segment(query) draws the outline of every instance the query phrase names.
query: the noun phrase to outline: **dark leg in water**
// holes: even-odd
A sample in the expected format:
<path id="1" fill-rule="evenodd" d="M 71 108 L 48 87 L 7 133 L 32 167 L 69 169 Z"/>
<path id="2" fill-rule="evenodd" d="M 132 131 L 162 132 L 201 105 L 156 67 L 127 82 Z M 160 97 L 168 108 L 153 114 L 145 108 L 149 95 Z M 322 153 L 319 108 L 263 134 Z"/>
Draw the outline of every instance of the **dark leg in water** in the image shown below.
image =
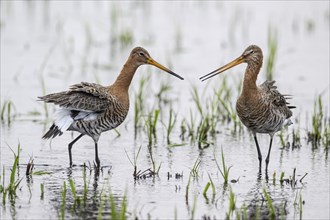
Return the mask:
<path id="1" fill-rule="evenodd" d="M 69 143 L 68 148 L 69 153 L 70 167 L 72 167 L 72 155 L 71 151 L 73 144 L 77 142 L 83 135 L 84 137 L 84 134 L 81 134 L 71 142 Z"/>
<path id="2" fill-rule="evenodd" d="M 95 143 L 95 160 L 98 168 L 100 168 L 100 161 L 98 155 L 98 145 L 96 141 Z"/>
<path id="3" fill-rule="evenodd" d="M 268 154 L 265 161 L 266 163 L 266 174 L 268 171 L 268 167 L 270 155 L 272 144 L 273 136 L 271 136 L 270 143 L 269 147 Z"/>
<path id="4" fill-rule="evenodd" d="M 258 154 L 259 166 L 259 172 L 261 173 L 262 160 L 262 156 L 261 153 L 257 139 L 256 134 L 254 134 L 254 138 L 256 145 Z"/>

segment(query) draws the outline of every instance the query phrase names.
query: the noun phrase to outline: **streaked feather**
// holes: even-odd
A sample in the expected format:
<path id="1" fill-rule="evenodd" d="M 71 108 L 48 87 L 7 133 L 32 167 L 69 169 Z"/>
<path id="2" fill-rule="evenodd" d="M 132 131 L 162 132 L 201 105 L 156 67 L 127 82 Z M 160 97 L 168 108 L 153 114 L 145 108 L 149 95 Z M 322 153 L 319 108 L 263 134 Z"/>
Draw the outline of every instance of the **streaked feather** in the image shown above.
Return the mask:
<path id="1" fill-rule="evenodd" d="M 67 109 L 74 110 L 83 111 L 98 112 L 103 111 L 109 108 L 111 108 L 112 104 L 116 101 L 115 97 L 107 92 L 107 87 L 102 86 L 94 83 L 89 83 L 83 82 L 79 84 L 72 85 L 68 91 L 50 94 L 38 98 L 48 103 L 53 103 Z"/>
<path id="2" fill-rule="evenodd" d="M 236 109 L 239 117 L 245 126 L 251 130 L 258 133 L 273 133 L 280 130 L 284 126 L 292 124 L 291 119 L 289 122 L 289 119 L 292 115 L 290 108 L 294 108 L 294 106 L 288 106 L 287 100 L 285 96 L 279 93 L 275 85 L 275 81 L 266 81 L 258 87 L 258 99 L 247 100 L 244 98 L 239 98 L 236 105 Z"/>

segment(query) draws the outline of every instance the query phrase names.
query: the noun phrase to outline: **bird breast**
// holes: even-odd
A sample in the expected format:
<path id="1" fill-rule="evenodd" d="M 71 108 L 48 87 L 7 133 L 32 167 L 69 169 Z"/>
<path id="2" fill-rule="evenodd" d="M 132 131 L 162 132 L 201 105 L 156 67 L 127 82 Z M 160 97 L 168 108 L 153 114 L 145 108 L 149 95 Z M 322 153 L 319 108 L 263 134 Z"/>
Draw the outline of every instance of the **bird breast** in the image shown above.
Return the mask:
<path id="1" fill-rule="evenodd" d="M 247 100 L 239 98 L 236 104 L 236 110 L 239 117 L 242 123 L 250 130 L 257 133 L 273 133 L 279 131 L 283 126 L 283 124 L 286 118 L 280 111 L 279 109 L 275 108 L 269 103 L 263 101 L 263 99 Z"/>

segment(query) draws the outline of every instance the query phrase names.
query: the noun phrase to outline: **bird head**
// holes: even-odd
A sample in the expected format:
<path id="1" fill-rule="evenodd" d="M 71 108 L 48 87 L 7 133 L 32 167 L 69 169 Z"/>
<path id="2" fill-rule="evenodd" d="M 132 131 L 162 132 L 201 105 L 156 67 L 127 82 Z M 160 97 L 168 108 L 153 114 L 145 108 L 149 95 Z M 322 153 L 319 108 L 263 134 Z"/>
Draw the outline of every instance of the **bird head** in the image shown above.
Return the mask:
<path id="1" fill-rule="evenodd" d="M 152 65 L 174 76 L 182 80 L 185 79 L 169 69 L 160 64 L 153 59 L 149 54 L 147 50 L 141 47 L 136 47 L 131 51 L 130 58 L 134 60 L 134 61 L 138 66 L 146 64 Z"/>
<path id="2" fill-rule="evenodd" d="M 241 56 L 240 56 L 234 60 L 223 66 L 201 77 L 200 76 L 200 80 L 204 81 L 227 70 L 242 63 L 252 64 L 261 62 L 262 64 L 263 54 L 262 56 L 262 51 L 258 46 L 254 45 L 250 45 L 249 47 L 245 49 Z"/>
<path id="3" fill-rule="evenodd" d="M 262 62 L 263 58 L 262 50 L 258 46 L 254 45 L 250 45 L 249 47 L 245 49 L 245 50 L 241 56 L 244 62 L 250 64 L 248 63 L 253 63 Z"/>

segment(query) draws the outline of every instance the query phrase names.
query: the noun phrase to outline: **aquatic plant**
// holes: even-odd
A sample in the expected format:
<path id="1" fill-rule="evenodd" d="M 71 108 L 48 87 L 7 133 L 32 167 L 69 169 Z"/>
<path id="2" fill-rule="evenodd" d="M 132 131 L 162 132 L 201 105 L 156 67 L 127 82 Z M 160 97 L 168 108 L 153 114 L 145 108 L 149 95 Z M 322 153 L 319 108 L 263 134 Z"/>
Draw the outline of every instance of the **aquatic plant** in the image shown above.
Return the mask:
<path id="1" fill-rule="evenodd" d="M 187 138 L 188 136 L 193 143 L 195 140 L 195 116 L 194 118 L 191 108 L 190 110 L 190 115 L 189 120 L 188 120 L 184 118 L 181 123 L 181 140 L 182 138 L 184 141 L 185 136 L 184 136 L 186 131 L 188 131 L 188 133 Z"/>
<path id="2" fill-rule="evenodd" d="M 40 183 L 40 189 L 41 193 L 40 198 L 42 201 L 44 198 L 44 183 Z"/>
<path id="3" fill-rule="evenodd" d="M 194 199 L 193 206 L 191 212 L 191 219 L 193 220 L 195 216 L 196 208 L 197 201 L 197 197 L 195 194 Z"/>
<path id="4" fill-rule="evenodd" d="M 286 207 L 287 202 L 286 200 L 283 204 L 282 202 L 282 204 L 281 208 L 282 206 L 281 211 L 281 219 L 284 220 L 285 219 L 286 211 L 285 207 Z"/>
<path id="5" fill-rule="evenodd" d="M 157 169 L 156 168 L 156 163 L 153 156 L 152 147 L 151 145 L 148 145 L 148 152 L 151 160 L 152 166 L 152 173 L 151 171 L 152 176 L 158 175 L 159 171 L 161 167 L 161 162 L 159 165 Z"/>
<path id="6" fill-rule="evenodd" d="M 284 174 L 285 174 L 282 170 L 280 177 L 280 181 L 281 185 L 283 185 L 284 179 Z"/>
<path id="7" fill-rule="evenodd" d="M 207 198 L 206 194 L 211 184 L 212 183 L 208 182 L 207 183 L 203 191 L 203 195 L 206 199 Z"/>
<path id="8" fill-rule="evenodd" d="M 206 118 L 202 119 L 200 125 L 198 127 L 197 133 L 198 147 L 201 149 L 208 147 L 210 144 L 210 142 L 208 140 L 208 133 L 210 130 L 209 117 L 204 117 Z"/>
<path id="9" fill-rule="evenodd" d="M 5 172 L 3 167 L 3 172 L 1 176 L 1 172 L 0 175 L 0 193 L 3 193 L 4 187 L 4 181 L 2 184 L 1 181 L 2 176 L 4 178 Z"/>
<path id="10" fill-rule="evenodd" d="M 136 179 L 138 178 L 137 171 L 137 160 L 140 153 L 140 151 L 142 146 L 141 144 L 136 154 L 134 150 L 133 161 L 132 163 L 132 161 L 128 155 L 127 150 L 126 152 L 126 148 L 125 151 L 126 155 L 129 160 L 131 164 L 134 168 L 133 175 L 135 180 Z"/>
<path id="11" fill-rule="evenodd" d="M 116 209 L 116 204 L 115 206 L 114 198 L 112 193 L 110 193 L 110 201 L 111 219 L 114 219 L 123 220 L 127 219 L 126 217 L 127 205 L 127 201 L 126 190 L 125 193 L 122 199 L 122 203 L 121 203 L 119 208 Z"/>
<path id="12" fill-rule="evenodd" d="M 223 178 L 225 186 L 228 182 L 229 176 L 229 172 L 232 166 L 227 167 L 225 163 L 224 152 L 223 154 L 223 149 L 221 149 L 221 157 L 222 167 L 220 167 L 219 163 L 217 161 L 216 156 L 214 151 L 214 159 L 216 163 L 216 165 Z"/>
<path id="13" fill-rule="evenodd" d="M 288 133 L 288 127 L 286 127 L 280 131 L 278 135 L 280 138 L 281 144 L 283 148 L 283 149 L 292 147 L 290 148 L 293 150 L 301 147 L 301 143 L 300 126 L 299 121 L 297 118 L 295 121 L 295 126 L 289 131 L 293 131 L 290 133 Z M 290 141 L 291 139 L 291 143 Z"/>
<path id="14" fill-rule="evenodd" d="M 291 143 L 292 149 L 299 148 L 301 147 L 301 143 L 300 132 L 299 126 L 297 130 L 293 129 L 292 134 L 292 141 Z"/>
<path id="15" fill-rule="evenodd" d="M 3 166 L 2 180 L 3 179 L 2 185 L 0 185 L 0 192 L 2 195 L 2 204 L 4 205 L 6 202 L 7 190 L 5 188 L 5 170 Z M 0 175 L 0 179 L 1 181 L 1 177 Z"/>
<path id="16" fill-rule="evenodd" d="M 122 49 L 125 48 L 126 48 L 131 45 L 132 45 L 132 44 L 134 40 L 133 34 L 134 35 L 130 29 L 125 29 L 127 30 L 124 30 L 120 33 L 119 38 L 120 45 Z"/>
<path id="17" fill-rule="evenodd" d="M 171 143 L 170 138 L 170 136 L 175 125 L 177 118 L 177 114 L 173 112 L 172 106 L 171 105 L 169 112 L 169 116 L 168 123 L 166 127 L 167 134 L 166 138 L 167 136 L 167 143 L 169 144 Z"/>
<path id="18" fill-rule="evenodd" d="M 235 133 L 240 132 L 243 130 L 243 127 L 235 111 L 234 112 L 234 108 L 231 103 L 233 102 L 224 99 L 223 97 L 219 96 L 218 95 L 218 100 L 220 103 L 224 111 L 221 111 L 224 119 L 226 117 L 228 122 L 233 122 L 233 128 L 232 130 L 233 134 L 237 134 Z"/>
<path id="19" fill-rule="evenodd" d="M 63 187 L 61 195 L 62 198 L 61 202 L 60 215 L 60 219 L 64 220 L 65 218 L 65 214 L 66 198 L 66 194 L 67 190 L 66 187 L 66 183 L 64 180 Z"/>
<path id="20" fill-rule="evenodd" d="M 125 150 L 126 155 L 129 160 L 131 164 L 134 168 L 133 174 L 134 180 L 150 178 L 148 177 L 154 177 L 158 174 L 161 167 L 161 162 L 157 169 L 156 168 L 156 163 L 153 157 L 152 148 L 152 146 L 150 145 L 146 146 L 148 147 L 148 151 L 152 166 L 152 168 L 149 168 L 143 171 L 137 169 L 137 161 L 142 145 L 139 148 L 137 153 L 134 152 L 133 161 L 131 159 L 128 155 L 127 151 Z"/>
<path id="21" fill-rule="evenodd" d="M 302 196 L 300 193 L 299 204 L 299 219 L 302 220 L 302 218 L 303 206 L 302 208 L 303 204 Z"/>
<path id="22" fill-rule="evenodd" d="M 134 128 L 135 138 L 136 138 L 139 125 L 139 121 L 141 117 L 142 114 L 141 113 L 138 100 L 136 99 L 135 98 L 134 105 Z"/>
<path id="23" fill-rule="evenodd" d="M 282 129 L 278 134 L 279 139 L 280 137 L 281 144 L 283 148 L 283 149 L 289 146 L 289 142 L 288 144 L 287 139 L 288 138 L 287 136 L 285 140 L 284 135 L 284 130 L 286 129 Z"/>
<path id="24" fill-rule="evenodd" d="M 156 131 L 157 133 L 157 124 L 160 111 L 161 110 L 157 109 L 152 111 L 148 114 L 145 125 L 149 142 L 149 146 L 150 145 L 154 142 L 152 141 L 157 139 Z"/>
<path id="25" fill-rule="evenodd" d="M 12 166 L 9 182 L 9 184 L 6 188 L 5 185 L 5 172 L 3 168 L 3 184 L 1 188 L 2 188 L 3 200 L 3 205 L 4 203 L 5 205 L 7 194 L 12 203 L 16 199 L 17 195 L 16 192 L 23 178 L 19 179 L 16 179 L 15 177 L 18 172 L 19 161 L 21 149 L 20 144 L 19 142 L 17 149 L 17 154 L 9 147 L 12 152 L 14 156 L 14 160 L 13 167 Z"/>
<path id="26" fill-rule="evenodd" d="M 232 190 L 230 190 L 229 197 L 229 210 L 227 214 L 226 212 L 226 219 L 228 219 L 229 220 L 231 215 L 233 214 L 236 207 L 236 201 L 235 196 Z"/>
<path id="27" fill-rule="evenodd" d="M 35 161 L 31 158 L 30 157 L 28 164 L 27 162 L 26 171 L 26 175 L 31 175 L 33 171 L 34 166 L 34 162 L 32 161 Z"/>
<path id="28" fill-rule="evenodd" d="M 203 110 L 202 105 L 198 91 L 197 86 L 192 86 L 191 93 L 192 98 L 195 104 L 197 109 L 201 116 L 202 118 L 203 116 Z"/>
<path id="29" fill-rule="evenodd" d="M 212 189 L 212 193 L 213 197 L 213 199 L 216 193 L 216 191 L 214 183 L 210 175 L 208 174 L 209 179 L 211 184 Z"/>
<path id="30" fill-rule="evenodd" d="M 312 19 L 308 18 L 310 19 L 306 19 L 305 26 L 306 24 L 306 28 L 308 32 L 313 32 L 315 28 L 315 23 Z"/>
<path id="31" fill-rule="evenodd" d="M 273 26 L 269 25 L 268 30 L 268 54 L 266 60 L 266 79 L 270 81 L 274 80 L 273 79 L 275 62 L 277 54 L 278 43 L 277 36 L 277 30 L 271 27 Z"/>
<path id="32" fill-rule="evenodd" d="M 291 184 L 291 188 L 292 187 L 296 186 L 297 183 L 296 178 L 296 168 L 294 168 L 293 171 L 293 173 L 291 177 L 290 175 L 289 182 Z"/>
<path id="33" fill-rule="evenodd" d="M 324 120 L 323 107 L 322 98 L 320 94 L 315 100 L 314 103 L 314 108 L 312 116 L 312 130 L 308 132 L 308 142 L 311 142 L 313 147 L 317 147 L 320 143 L 320 142 L 323 138 L 323 132 L 326 136 L 326 133 L 328 133 L 329 125 L 329 119 Z M 326 139 L 324 140 L 328 139 L 330 138 L 324 138 Z"/>
<path id="34" fill-rule="evenodd" d="M 144 112 L 145 100 L 146 94 L 143 92 L 146 91 L 146 85 L 150 78 L 151 77 L 144 77 L 142 76 L 139 82 L 139 85 L 138 90 L 135 94 L 134 100 L 135 98 L 134 105 L 134 124 L 135 138 L 138 128 L 140 127 L 139 123 L 142 116 Z"/>
<path id="35" fill-rule="evenodd" d="M 86 165 L 84 162 L 83 169 L 83 199 L 85 205 L 86 203 L 88 190 L 87 189 L 86 174 Z"/>
<path id="36" fill-rule="evenodd" d="M 76 209 L 76 205 L 78 205 L 79 207 L 80 203 L 80 198 L 81 197 L 77 196 L 75 184 L 72 178 L 69 179 L 69 183 L 73 196 L 74 200 L 73 209 L 74 210 Z"/>
<path id="37" fill-rule="evenodd" d="M 216 193 L 215 186 L 210 175 L 211 174 L 208 174 L 209 180 L 206 185 L 203 191 L 203 195 L 206 200 L 207 198 L 207 192 L 210 186 L 211 186 L 212 190 L 212 203 L 213 203 L 215 196 Z"/>
<path id="38" fill-rule="evenodd" d="M 197 158 L 192 168 L 191 169 L 190 174 L 191 176 L 196 178 L 197 177 L 199 176 L 199 170 L 201 162 L 202 161 L 198 158 Z"/>
<path id="39" fill-rule="evenodd" d="M 10 100 L 5 100 L 3 104 L 2 103 L 1 114 L 1 121 L 2 123 L 6 123 L 6 121 L 8 125 L 10 125 L 12 121 L 16 116 L 16 108 L 12 101 Z"/>
<path id="40" fill-rule="evenodd" d="M 190 173 L 188 180 L 188 182 L 186 186 L 186 193 L 185 194 L 186 204 L 188 204 L 189 191 L 191 178 L 191 174 Z"/>
<path id="41" fill-rule="evenodd" d="M 185 139 L 186 134 L 187 130 L 187 127 L 186 129 L 187 124 L 185 118 L 183 118 L 182 122 L 181 120 L 180 130 L 180 134 L 179 136 L 183 142 Z"/>
<path id="42" fill-rule="evenodd" d="M 275 220 L 276 215 L 274 206 L 273 205 L 272 201 L 269 195 L 265 189 L 263 189 L 263 195 L 264 195 L 266 199 L 267 205 L 269 212 L 269 218 L 273 220 L 274 218 Z"/>
<path id="43" fill-rule="evenodd" d="M 46 171 L 40 170 L 38 171 L 32 172 L 32 175 L 36 175 L 40 176 L 41 175 L 45 175 L 52 174 L 52 172 L 50 171 Z"/>
<path id="44" fill-rule="evenodd" d="M 158 104 L 159 108 L 161 108 L 161 104 L 166 104 L 170 102 L 170 101 L 167 96 L 168 93 L 172 90 L 172 86 L 167 82 L 161 82 L 159 90 L 155 95 L 158 100 Z"/>
<path id="45" fill-rule="evenodd" d="M 242 206 L 239 210 L 236 211 L 236 219 L 239 220 L 241 220 L 239 219 L 245 220 L 249 219 L 248 214 L 248 210 L 244 202 Z M 256 215 L 255 218 L 256 219 L 258 219 Z"/>
<path id="46" fill-rule="evenodd" d="M 214 89 L 215 96 L 215 100 L 211 101 L 211 106 L 214 106 L 210 109 L 216 108 L 216 110 L 213 114 L 213 118 L 214 117 L 216 121 L 221 120 L 221 122 L 229 124 L 232 123 L 233 126 L 231 130 L 233 135 L 234 134 L 235 134 L 243 132 L 243 126 L 236 113 L 235 108 L 232 101 L 232 96 L 233 92 L 231 87 L 229 87 L 227 81 L 227 77 L 224 77 L 224 78 L 221 83 L 221 85 L 218 89 Z M 237 88 L 239 90 L 235 92 L 240 93 L 242 81 L 235 83 L 239 85 Z"/>
<path id="47" fill-rule="evenodd" d="M 102 214 L 104 206 L 104 196 L 102 192 L 100 194 L 100 198 L 98 211 L 97 220 L 102 220 L 103 218 L 102 219 Z"/>

